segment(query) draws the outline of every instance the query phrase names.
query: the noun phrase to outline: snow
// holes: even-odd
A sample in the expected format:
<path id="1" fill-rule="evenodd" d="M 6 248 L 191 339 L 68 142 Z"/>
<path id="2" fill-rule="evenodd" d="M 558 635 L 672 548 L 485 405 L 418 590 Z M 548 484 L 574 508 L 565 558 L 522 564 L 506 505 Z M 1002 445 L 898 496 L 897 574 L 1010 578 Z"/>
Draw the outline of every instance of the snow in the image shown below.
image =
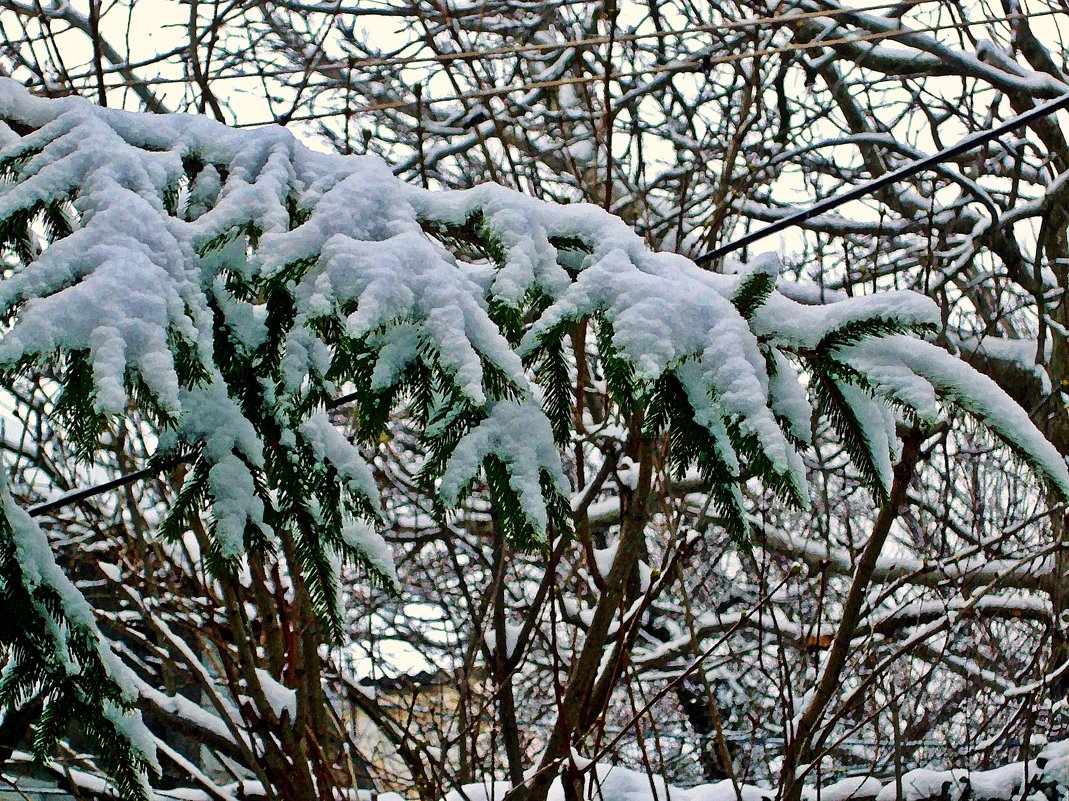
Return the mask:
<path id="1" fill-rule="evenodd" d="M 978 353 L 996 361 L 1009 363 L 1034 377 L 1045 395 L 1049 395 L 1052 390 L 1049 376 L 1037 359 L 1038 342 L 1033 339 L 1015 339 L 987 336 L 962 338 L 956 340 L 957 347 L 966 353 Z M 1050 356 L 1050 345 L 1049 340 L 1043 356 L 1045 362 Z"/>
<path id="2" fill-rule="evenodd" d="M 214 463 L 209 469 L 208 479 L 213 498 L 211 507 L 215 522 L 213 533 L 219 544 L 223 556 L 227 558 L 237 557 L 245 551 L 244 539 L 247 525 L 252 524 L 266 532 L 270 531 L 263 518 L 264 512 L 263 501 L 256 495 L 254 481 L 246 463 L 233 454 L 227 454 Z"/>
<path id="3" fill-rule="evenodd" d="M 802 441 L 809 441 L 812 436 L 812 407 L 809 402 L 804 388 L 799 381 L 795 370 L 781 351 L 775 350 L 773 354 L 775 369 L 769 380 L 769 397 L 772 411 L 784 421 L 790 434 Z"/>
<path id="4" fill-rule="evenodd" d="M 1030 771 L 1030 775 L 1035 775 L 1038 770 L 1042 772 L 1044 780 L 1054 783 L 1063 788 L 1069 787 L 1069 739 L 1047 745 L 1034 761 L 1036 770 Z"/>
<path id="5" fill-rule="evenodd" d="M 592 801 L 651 801 L 658 799 L 670 798 L 679 801 L 738 801 L 738 796 L 730 780 L 685 789 L 668 785 L 661 777 L 619 766 L 599 764 L 596 769 L 587 773 L 588 798 Z M 512 785 L 503 781 L 466 785 L 450 792 L 442 801 L 501 801 Z M 749 785 L 741 785 L 742 801 L 771 801 L 774 795 L 771 791 Z M 565 796 L 560 784 L 557 780 L 549 790 L 548 801 L 564 801 Z M 578 763 L 582 768 L 585 759 Z"/>
<path id="6" fill-rule="evenodd" d="M 256 668 L 255 673 L 261 689 L 276 718 L 282 722 L 287 714 L 291 722 L 296 720 L 297 708 L 297 698 L 296 691 L 286 686 L 277 680 L 266 671 L 260 668 Z"/>
<path id="7" fill-rule="evenodd" d="M 311 414 L 301 425 L 301 432 L 311 446 L 319 460 L 332 464 L 339 473 L 353 493 L 371 499 L 375 505 L 379 505 L 379 492 L 370 468 L 360 453 L 359 449 L 349 442 L 339 429 L 331 423 L 325 412 Z"/>
<path id="8" fill-rule="evenodd" d="M 508 469 L 510 487 L 514 492 L 528 521 L 538 536 L 544 534 L 549 521 L 542 485 L 544 476 L 561 494 L 567 494 L 569 485 L 563 471 L 560 455 L 554 444 L 548 421 L 535 404 L 500 401 L 489 408 L 487 417 L 464 436 L 456 446 L 446 465 L 440 484 L 440 494 L 448 505 L 457 505 L 465 489 L 475 477 L 487 456 L 498 458 Z"/>
<path id="9" fill-rule="evenodd" d="M 755 434 L 776 470 L 797 477 L 798 461 L 769 407 L 766 365 L 756 337 L 730 300 L 742 278 L 712 274 L 673 254 L 635 253 L 633 248 L 616 247 L 590 263 L 527 333 L 523 348 L 532 350 L 546 334 L 568 321 L 599 312 L 613 327 L 613 344 L 634 367 L 638 381 L 651 381 L 672 370 L 684 383 L 697 420 L 718 436 L 726 418 L 739 421 L 744 431 Z M 735 459 L 725 442 L 723 458 L 730 463 Z"/>
<path id="10" fill-rule="evenodd" d="M 386 389 L 398 381 L 406 367 L 415 362 L 419 355 L 419 328 L 411 324 L 397 324 L 390 327 L 380 334 L 371 334 L 368 342 L 378 355 L 371 378 L 371 388 L 376 389 Z"/>
<path id="11" fill-rule="evenodd" d="M 398 576 L 391 547 L 380 533 L 362 520 L 353 520 L 342 526 L 342 538 L 349 547 L 363 554 L 376 571 L 385 577 L 395 589 L 400 589 L 400 580 Z"/>
<path id="12" fill-rule="evenodd" d="M 622 456 L 619 460 L 616 473 L 618 478 L 622 485 L 633 491 L 637 489 L 639 478 L 639 470 L 638 466 L 633 460 L 626 456 Z"/>
<path id="13" fill-rule="evenodd" d="M 511 787 L 510 783 L 502 781 L 475 783 L 467 784 L 451 791 L 444 797 L 443 801 L 502 801 Z"/>
<path id="14" fill-rule="evenodd" d="M 967 772 L 963 770 L 937 770 L 920 769 L 906 772 L 902 777 L 902 796 L 905 801 L 935 797 L 946 798 L 950 801 L 958 801 L 967 785 Z M 877 801 L 891 801 L 897 797 L 897 789 L 894 782 L 884 787 L 877 797 Z"/>
<path id="15" fill-rule="evenodd" d="M 843 350 L 844 360 L 870 378 L 880 394 L 909 406 L 923 419 L 934 420 L 939 418 L 938 393 L 976 416 L 992 430 L 1022 452 L 1065 494 L 1069 493 L 1069 472 L 1064 459 L 1036 428 L 1025 411 L 1019 406 L 990 378 L 978 372 L 935 345 L 903 335 L 894 335 L 883 338 L 866 340 Z"/>
<path id="16" fill-rule="evenodd" d="M 610 572 L 618 550 L 619 543 L 615 542 L 605 548 L 601 549 L 596 548 L 592 549 L 595 566 L 598 572 L 601 577 L 608 577 Z"/>
<path id="17" fill-rule="evenodd" d="M 1018 762 L 985 771 L 917 769 L 904 773 L 901 778 L 904 801 L 952 801 L 966 797 L 1004 801 L 1020 797 L 1027 773 L 1031 786 L 1050 785 L 1063 792 L 1069 778 L 1069 740 L 1047 746 L 1034 760 L 1026 764 Z M 737 790 L 730 780 L 684 788 L 670 785 L 659 775 L 602 763 L 591 770 L 589 761 L 575 755 L 573 759 L 577 767 L 584 772 L 590 801 L 651 801 L 668 798 L 684 801 L 737 801 L 741 794 L 742 801 L 771 801 L 778 793 L 773 789 L 740 783 Z M 897 797 L 897 787 L 894 777 L 879 778 L 864 775 L 845 778 L 824 786 L 804 786 L 801 792 L 802 801 L 850 801 L 857 799 L 892 801 Z M 459 787 L 446 795 L 442 801 L 501 801 L 512 786 L 506 781 L 487 782 Z M 558 779 L 549 790 L 548 801 L 563 801 L 565 797 Z M 1048 799 L 1049 795 L 1039 794 L 1035 798 Z"/>
<path id="18" fill-rule="evenodd" d="M 808 305 L 791 300 L 782 293 L 773 293 L 754 316 L 754 330 L 757 335 L 771 338 L 776 341 L 807 349 L 815 349 L 824 337 L 850 324 L 875 319 L 892 319 L 911 326 L 936 325 L 940 320 L 938 306 L 930 299 L 910 291 L 887 291 L 876 294 L 856 297 L 819 305 Z"/>
<path id="19" fill-rule="evenodd" d="M 847 777 L 832 784 L 820 788 L 808 787 L 803 789 L 802 797 L 804 801 L 851 801 L 851 799 L 864 799 L 875 798 L 882 790 L 883 786 L 880 781 L 870 776 Z"/>
<path id="20" fill-rule="evenodd" d="M 859 422 L 881 484 L 885 491 L 890 491 L 893 469 L 892 458 L 897 452 L 894 417 L 886 406 L 876 402 L 866 393 L 852 386 L 844 385 L 839 387 L 845 402 Z"/>
<path id="21" fill-rule="evenodd" d="M 234 741 L 233 729 L 219 717 L 202 706 L 180 695 L 169 696 L 138 678 L 137 683 L 138 691 L 142 697 L 147 699 L 160 709 L 179 716 L 197 727 L 210 732 L 214 735 L 225 740 Z"/>

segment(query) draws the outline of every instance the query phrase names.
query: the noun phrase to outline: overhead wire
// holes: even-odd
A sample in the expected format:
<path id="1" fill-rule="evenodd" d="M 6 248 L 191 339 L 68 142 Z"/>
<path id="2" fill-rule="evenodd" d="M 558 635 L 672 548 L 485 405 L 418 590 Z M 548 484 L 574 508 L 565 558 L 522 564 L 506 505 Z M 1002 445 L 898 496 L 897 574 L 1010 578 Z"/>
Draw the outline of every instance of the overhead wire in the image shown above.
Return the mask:
<path id="1" fill-rule="evenodd" d="M 1061 96 L 1014 117 L 1001 124 L 965 137 L 958 142 L 935 153 L 915 160 L 844 192 L 812 204 L 730 242 L 712 249 L 693 258 L 694 262 L 700 265 L 708 264 L 726 255 L 784 230 L 801 224 L 819 215 L 866 196 L 972 150 L 1003 135 L 1061 110 L 1069 108 L 1069 91 Z"/>

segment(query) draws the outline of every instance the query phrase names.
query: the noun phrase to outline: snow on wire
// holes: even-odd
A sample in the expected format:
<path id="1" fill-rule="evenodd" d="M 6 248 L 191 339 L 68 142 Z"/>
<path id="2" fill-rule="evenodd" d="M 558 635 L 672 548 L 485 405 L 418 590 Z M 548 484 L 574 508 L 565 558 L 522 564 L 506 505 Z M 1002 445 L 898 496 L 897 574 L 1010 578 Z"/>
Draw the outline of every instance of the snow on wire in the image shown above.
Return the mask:
<path id="1" fill-rule="evenodd" d="M 649 436 L 667 436 L 676 469 L 699 468 L 730 532 L 742 540 L 748 523 L 739 483 L 754 476 L 791 504 L 808 502 L 801 450 L 810 438 L 814 408 L 827 417 L 877 498 L 886 494 L 897 449 L 895 414 L 932 422 L 946 401 L 978 418 L 1048 479 L 1060 494 L 1069 495 L 1069 474 L 1061 457 L 995 384 L 917 334 L 939 323 L 937 306 L 915 293 L 891 292 L 818 306 L 799 305 L 776 290 L 779 261 L 766 257 L 731 274 L 714 274 L 675 254 L 653 252 L 624 223 L 591 204 L 552 205 L 491 184 L 464 191 L 431 191 L 406 185 L 380 159 L 313 153 L 280 127 L 241 132 L 200 117 L 143 115 L 96 107 L 81 99 L 40 100 L 6 79 L 0 83 L 0 237 L 5 252 L 0 290 L 0 366 L 5 386 L 45 366 L 62 385 L 53 412 L 74 448 L 92 457 L 113 422 L 135 410 L 158 429 L 160 465 L 191 458 L 184 485 L 162 524 L 161 537 L 180 537 L 195 516 L 207 520 L 210 570 L 233 570 L 249 550 L 284 548 L 295 554 L 311 601 L 333 637 L 343 636 L 336 587 L 341 560 L 362 564 L 373 581 L 394 588 L 398 579 L 379 525 L 379 498 L 368 455 L 401 403 L 421 432 L 426 456 L 421 475 L 445 514 L 463 502 L 481 474 L 494 498 L 503 532 L 518 547 L 537 547 L 570 528 L 569 484 L 560 453 L 570 440 L 573 390 L 566 340 L 581 321 L 593 326 L 595 357 L 614 407 L 642 415 Z M 72 719 L 81 723 L 124 797 L 145 797 L 152 742 L 133 711 L 137 686 L 108 648 L 86 603 L 56 565 L 43 532 L 4 489 L 0 494 L 0 602 L 21 625 L 0 629 L 0 647 L 9 659 L 0 684 L 0 704 L 10 706 L 36 687 L 48 700 L 35 742 L 46 750 Z M 328 418 L 331 397 L 355 391 L 352 442 Z"/>

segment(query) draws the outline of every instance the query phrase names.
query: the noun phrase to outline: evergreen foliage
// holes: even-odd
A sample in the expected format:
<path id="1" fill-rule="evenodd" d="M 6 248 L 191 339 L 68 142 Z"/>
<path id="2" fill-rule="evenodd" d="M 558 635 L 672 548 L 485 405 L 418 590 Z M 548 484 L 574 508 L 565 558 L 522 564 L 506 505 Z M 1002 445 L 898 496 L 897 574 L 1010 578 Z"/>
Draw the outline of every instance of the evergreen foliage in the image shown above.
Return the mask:
<path id="1" fill-rule="evenodd" d="M 217 574 L 238 570 L 245 555 L 291 543 L 317 617 L 336 641 L 345 633 L 336 601 L 339 561 L 361 564 L 371 582 L 393 588 L 396 580 L 378 533 L 380 499 L 367 459 L 402 404 L 418 429 L 425 454 L 420 479 L 437 491 L 442 516 L 459 506 L 482 476 L 491 494 L 501 530 L 515 548 L 541 547 L 570 528 L 569 488 L 560 453 L 571 444 L 576 386 L 566 344 L 578 324 L 591 326 L 591 362 L 618 414 L 642 416 L 648 435 L 666 438 L 676 471 L 698 470 L 733 537 L 747 537 L 741 483 L 756 478 L 789 504 L 806 503 L 806 474 L 800 456 L 812 411 L 793 364 L 807 366 L 810 400 L 832 426 L 878 499 L 885 491 L 895 445 L 893 408 L 930 420 L 938 400 L 949 400 L 992 428 L 1067 495 L 1066 465 L 1004 394 L 914 332 L 939 320 L 935 305 L 907 292 L 847 300 L 826 307 L 804 306 L 777 293 L 774 260 L 738 275 L 711 274 L 678 255 L 651 253 L 623 223 L 591 205 L 552 206 L 494 186 L 438 193 L 404 185 L 378 159 L 315 155 L 278 128 L 239 133 L 199 118 L 138 116 L 94 107 L 79 99 L 39 100 L 8 81 L 0 84 L 0 170 L 0 240 L 5 256 L 0 306 L 5 325 L 0 362 L 6 380 L 46 364 L 59 375 L 63 390 L 52 411 L 78 452 L 91 459 L 106 432 L 135 411 L 158 427 L 161 460 L 180 453 L 193 459 L 184 484 L 161 527 L 161 536 L 179 539 L 194 521 L 205 521 L 209 539 L 208 565 Z M 99 658 L 104 642 L 87 608 L 72 618 L 76 594 L 58 571 L 27 575 L 24 551 L 30 528 L 12 523 L 19 511 L 7 503 L 0 518 L 0 592 L 9 613 L 0 625 L 0 646 L 6 659 L 0 704 L 12 705 L 40 687 L 48 700 L 34 740 L 44 753 L 71 721 L 81 725 L 125 796 L 144 797 L 150 755 L 115 720 L 134 721 L 118 670 Z M 357 443 L 350 443 L 330 421 L 332 399 L 352 392 Z"/>
<path id="2" fill-rule="evenodd" d="M 101 761 L 101 767 L 109 774 L 119 795 L 128 798 L 148 797 L 147 771 L 156 766 L 151 740 L 141 726 L 139 714 L 131 711 L 137 698 L 124 678 L 125 671 L 97 630 L 91 609 L 53 560 L 46 535 L 23 510 L 16 506 L 0 476 L 0 606 L 0 645 L 5 661 L 0 679 L 0 709 L 17 709 L 36 696 L 46 701 L 34 730 L 33 748 L 43 758 L 54 753 L 57 742 L 66 736 L 72 725 L 77 725 Z"/>

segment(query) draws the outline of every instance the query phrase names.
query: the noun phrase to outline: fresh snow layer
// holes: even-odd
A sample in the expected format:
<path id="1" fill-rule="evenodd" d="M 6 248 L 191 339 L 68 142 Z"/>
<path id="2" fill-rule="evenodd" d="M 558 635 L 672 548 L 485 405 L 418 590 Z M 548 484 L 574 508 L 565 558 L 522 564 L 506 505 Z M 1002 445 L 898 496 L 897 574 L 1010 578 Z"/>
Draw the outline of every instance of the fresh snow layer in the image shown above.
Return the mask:
<path id="1" fill-rule="evenodd" d="M 1069 740 L 1046 746 L 1035 758 L 1027 763 L 1020 762 L 985 771 L 917 769 L 902 774 L 903 801 L 959 801 L 969 789 L 969 797 L 986 801 L 1011 801 L 1021 797 L 1025 786 L 1036 792 L 1028 797 L 1038 801 L 1054 801 L 1064 797 L 1069 788 Z M 586 770 L 588 797 L 592 801 L 656 801 L 661 798 L 676 801 L 738 801 L 741 793 L 742 801 L 770 801 L 778 795 L 774 789 L 740 783 L 737 789 L 730 780 L 684 788 L 669 785 L 661 776 L 618 766 L 598 764 L 595 771 Z M 893 801 L 897 796 L 897 787 L 893 777 L 880 779 L 870 776 L 854 776 L 821 787 L 807 786 L 802 789 L 802 801 Z M 465 785 L 447 794 L 442 801 L 502 801 L 511 786 L 506 780 Z M 548 801 L 564 801 L 565 795 L 558 779 L 550 789 Z M 588 767 L 579 761 L 579 768 Z"/>

